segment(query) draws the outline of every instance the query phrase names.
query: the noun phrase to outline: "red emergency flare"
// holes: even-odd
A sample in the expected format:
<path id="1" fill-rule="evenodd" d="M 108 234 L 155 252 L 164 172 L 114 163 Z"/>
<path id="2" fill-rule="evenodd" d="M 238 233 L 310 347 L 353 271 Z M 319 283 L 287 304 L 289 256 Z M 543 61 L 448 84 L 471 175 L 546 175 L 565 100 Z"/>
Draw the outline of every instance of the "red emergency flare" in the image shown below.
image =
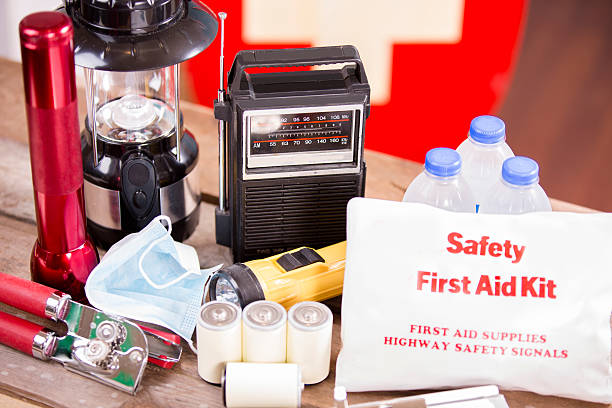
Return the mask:
<path id="1" fill-rule="evenodd" d="M 82 163 L 80 143 L 75 76 L 72 24 L 70 18 L 58 12 L 40 12 L 26 16 L 19 25 L 32 175 L 38 232 L 38 237 L 31 256 L 31 272 L 32 280 L 68 293 L 79 302 L 85 300 L 84 283 L 99 259 L 96 249 L 86 234 Z"/>

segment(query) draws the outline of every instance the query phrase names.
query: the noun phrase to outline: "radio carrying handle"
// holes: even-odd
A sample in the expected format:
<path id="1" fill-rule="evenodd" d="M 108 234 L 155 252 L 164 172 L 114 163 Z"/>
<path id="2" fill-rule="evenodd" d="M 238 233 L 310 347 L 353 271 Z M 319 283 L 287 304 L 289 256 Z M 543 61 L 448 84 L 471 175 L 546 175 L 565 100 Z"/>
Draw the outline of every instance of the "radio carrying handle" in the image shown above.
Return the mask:
<path id="1" fill-rule="evenodd" d="M 244 50 L 237 53 L 228 76 L 228 86 L 232 89 L 239 89 L 240 84 L 246 74 L 246 69 L 253 68 L 293 67 L 323 65 L 347 63 L 356 63 L 356 76 L 361 84 L 367 84 L 367 79 L 364 68 L 357 49 L 351 45 L 344 45 L 342 46 L 336 46 L 305 48 L 262 50 Z"/>

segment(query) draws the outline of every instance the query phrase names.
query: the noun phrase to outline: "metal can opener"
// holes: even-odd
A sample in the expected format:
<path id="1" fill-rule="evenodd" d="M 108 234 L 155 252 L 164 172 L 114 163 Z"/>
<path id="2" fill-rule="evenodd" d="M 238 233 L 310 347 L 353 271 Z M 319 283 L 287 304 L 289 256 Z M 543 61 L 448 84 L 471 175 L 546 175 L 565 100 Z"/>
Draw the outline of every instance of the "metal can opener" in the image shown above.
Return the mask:
<path id="1" fill-rule="evenodd" d="M 61 363 L 66 369 L 134 395 L 142 378 L 149 354 L 147 337 L 139 326 L 121 317 L 110 316 L 94 308 L 74 302 L 69 295 L 37 283 L 2 273 L 0 273 L 0 302 L 40 317 L 66 323 L 67 333 L 63 336 L 42 326 L 0 311 L 0 342 L 6 345 L 42 360 L 52 360 Z M 165 355 L 177 354 L 171 348 Z"/>

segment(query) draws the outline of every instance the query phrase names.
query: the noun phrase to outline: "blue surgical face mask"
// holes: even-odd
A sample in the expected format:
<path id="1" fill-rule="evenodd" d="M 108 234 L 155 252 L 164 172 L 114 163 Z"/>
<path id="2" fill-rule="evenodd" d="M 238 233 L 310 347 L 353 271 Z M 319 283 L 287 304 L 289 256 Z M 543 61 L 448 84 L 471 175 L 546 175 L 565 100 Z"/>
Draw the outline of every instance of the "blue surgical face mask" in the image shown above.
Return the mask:
<path id="1" fill-rule="evenodd" d="M 210 274 L 219 269 L 222 265 L 200 271 L 198 258 L 194 248 L 174 241 L 170 235 L 171 231 L 170 218 L 160 215 L 141 231 L 127 236 L 112 246 L 88 278 L 85 289 L 88 300 L 95 307 L 108 313 L 120 315 L 129 318 L 161 325 L 173 331 L 186 340 L 193 349 L 191 338 L 196 325 L 206 283 Z M 166 228 L 161 222 L 167 223 Z"/>

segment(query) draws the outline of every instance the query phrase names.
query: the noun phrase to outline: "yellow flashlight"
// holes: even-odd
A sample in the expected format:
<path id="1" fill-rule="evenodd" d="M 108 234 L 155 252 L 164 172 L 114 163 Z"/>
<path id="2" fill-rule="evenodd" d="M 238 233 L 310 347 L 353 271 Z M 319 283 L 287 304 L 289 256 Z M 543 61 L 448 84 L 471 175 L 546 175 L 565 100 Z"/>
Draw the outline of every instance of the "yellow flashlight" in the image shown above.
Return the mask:
<path id="1" fill-rule="evenodd" d="M 266 300 L 278 302 L 287 309 L 300 301 L 322 301 L 342 294 L 346 252 L 346 240 L 318 250 L 306 247 L 300 248 L 266 258 L 236 264 L 223 268 L 213 275 L 210 282 L 210 300 L 222 300 L 231 302 L 243 308 L 250 303 L 260 300 Z"/>

